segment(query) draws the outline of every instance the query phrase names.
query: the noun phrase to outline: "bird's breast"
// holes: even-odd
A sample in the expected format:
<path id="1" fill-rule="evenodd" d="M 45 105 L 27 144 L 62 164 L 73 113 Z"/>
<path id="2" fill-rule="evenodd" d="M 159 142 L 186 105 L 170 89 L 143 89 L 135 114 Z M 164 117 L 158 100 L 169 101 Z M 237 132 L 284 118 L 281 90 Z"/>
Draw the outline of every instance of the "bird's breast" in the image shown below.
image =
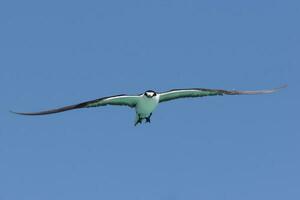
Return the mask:
<path id="1" fill-rule="evenodd" d="M 147 116 L 151 113 L 152 113 L 154 109 L 155 109 L 158 104 L 158 99 L 157 97 L 149 98 L 145 97 L 147 98 L 141 98 L 136 107 L 136 109 L 137 113 L 146 115 Z"/>

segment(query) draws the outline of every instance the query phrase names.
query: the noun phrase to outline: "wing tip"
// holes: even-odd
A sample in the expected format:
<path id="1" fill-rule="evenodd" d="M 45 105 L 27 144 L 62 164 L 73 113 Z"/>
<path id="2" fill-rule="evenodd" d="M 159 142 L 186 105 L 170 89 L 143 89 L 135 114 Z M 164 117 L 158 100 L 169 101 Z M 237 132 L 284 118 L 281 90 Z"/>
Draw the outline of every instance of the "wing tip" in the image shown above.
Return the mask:
<path id="1" fill-rule="evenodd" d="M 288 84 L 284 84 L 278 87 L 273 89 L 273 92 L 276 92 L 282 89 L 284 89 L 288 87 Z"/>
<path id="2" fill-rule="evenodd" d="M 277 89 L 283 89 L 288 87 L 288 84 L 284 84 Z"/>
<path id="3" fill-rule="evenodd" d="M 14 114 L 21 114 L 18 112 L 14 112 L 16 111 L 9 110 L 9 113 Z"/>
<path id="4" fill-rule="evenodd" d="M 33 115 L 30 113 L 17 112 L 10 110 L 8 111 L 12 114 L 21 115 Z"/>

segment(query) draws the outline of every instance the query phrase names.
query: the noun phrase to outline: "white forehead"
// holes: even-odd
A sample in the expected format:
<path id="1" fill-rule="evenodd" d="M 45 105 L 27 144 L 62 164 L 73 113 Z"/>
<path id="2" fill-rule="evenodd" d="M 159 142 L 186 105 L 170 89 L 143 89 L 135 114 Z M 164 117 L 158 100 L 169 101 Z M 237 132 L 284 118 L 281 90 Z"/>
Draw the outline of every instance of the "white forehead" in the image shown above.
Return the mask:
<path id="1" fill-rule="evenodd" d="M 150 91 L 147 91 L 146 94 L 150 96 L 155 94 L 153 93 L 155 92 Z"/>

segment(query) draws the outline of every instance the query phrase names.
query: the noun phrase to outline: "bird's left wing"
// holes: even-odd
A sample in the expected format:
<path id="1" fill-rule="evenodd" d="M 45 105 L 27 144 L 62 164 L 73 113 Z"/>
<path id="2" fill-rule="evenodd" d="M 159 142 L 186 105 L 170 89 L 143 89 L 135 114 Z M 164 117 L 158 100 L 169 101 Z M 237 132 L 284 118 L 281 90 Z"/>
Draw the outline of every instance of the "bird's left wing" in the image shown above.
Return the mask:
<path id="1" fill-rule="evenodd" d="M 282 88 L 287 87 L 287 85 L 284 85 L 284 86 L 277 88 L 265 90 L 252 90 L 244 91 L 232 90 L 212 89 L 199 88 L 185 89 L 176 89 L 165 92 L 159 94 L 159 103 L 164 102 L 180 98 L 205 97 L 203 96 L 227 95 L 245 95 L 262 94 L 266 94 L 273 93 Z"/>
<path id="2" fill-rule="evenodd" d="M 139 95 L 138 96 L 118 95 L 117 96 L 113 96 L 101 98 L 81 103 L 63 107 L 58 108 L 44 111 L 36 112 L 25 113 L 23 112 L 12 112 L 14 113 L 24 115 L 44 115 L 57 113 L 75 109 L 86 108 L 102 106 L 111 105 L 128 106 L 133 108 L 137 104 Z"/>

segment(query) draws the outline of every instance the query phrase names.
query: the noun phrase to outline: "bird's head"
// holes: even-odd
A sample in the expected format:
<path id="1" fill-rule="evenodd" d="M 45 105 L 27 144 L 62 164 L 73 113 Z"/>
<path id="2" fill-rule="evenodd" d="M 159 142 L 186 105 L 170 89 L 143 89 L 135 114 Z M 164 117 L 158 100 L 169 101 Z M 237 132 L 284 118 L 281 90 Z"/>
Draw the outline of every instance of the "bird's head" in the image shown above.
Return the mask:
<path id="1" fill-rule="evenodd" d="M 147 98 L 151 98 L 157 95 L 155 91 L 151 90 L 147 90 L 144 94 L 144 96 L 149 97 Z"/>

